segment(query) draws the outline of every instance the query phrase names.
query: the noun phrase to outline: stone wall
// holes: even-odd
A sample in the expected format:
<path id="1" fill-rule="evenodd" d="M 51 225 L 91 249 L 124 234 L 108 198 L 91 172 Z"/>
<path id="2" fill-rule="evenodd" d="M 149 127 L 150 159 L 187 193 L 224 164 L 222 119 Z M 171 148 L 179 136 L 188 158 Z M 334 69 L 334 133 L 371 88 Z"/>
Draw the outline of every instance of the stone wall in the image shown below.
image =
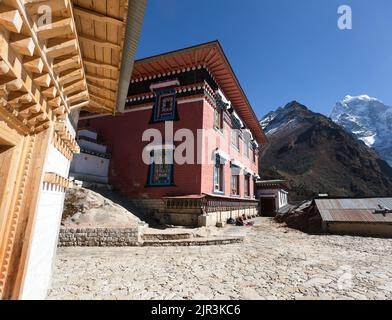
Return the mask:
<path id="1" fill-rule="evenodd" d="M 86 246 L 91 247 L 111 247 L 138 246 L 140 242 L 140 229 L 136 227 L 137 228 L 118 229 L 120 228 L 91 228 L 79 229 L 61 228 L 60 230 L 58 246 L 63 247 Z"/>

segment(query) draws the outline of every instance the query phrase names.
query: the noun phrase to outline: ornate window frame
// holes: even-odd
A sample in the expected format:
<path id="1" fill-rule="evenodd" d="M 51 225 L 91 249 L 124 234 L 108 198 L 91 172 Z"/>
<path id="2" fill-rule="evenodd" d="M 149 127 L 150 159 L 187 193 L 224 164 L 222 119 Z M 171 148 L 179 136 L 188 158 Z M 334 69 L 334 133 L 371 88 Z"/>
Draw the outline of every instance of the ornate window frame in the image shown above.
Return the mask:
<path id="1" fill-rule="evenodd" d="M 153 108 L 151 117 L 150 124 L 163 122 L 170 121 L 178 121 L 179 119 L 177 108 L 176 88 L 165 88 L 163 89 L 158 89 L 154 90 L 156 96 L 155 101 Z M 170 113 L 164 114 L 162 111 L 162 104 L 164 101 L 164 99 L 172 99 L 172 109 Z"/>
<path id="2" fill-rule="evenodd" d="M 174 181 L 174 150 L 170 148 L 161 147 L 163 148 L 156 148 L 150 151 L 150 162 L 148 170 L 148 177 L 146 187 L 164 187 L 175 186 Z M 168 166 L 167 182 L 158 182 L 154 181 L 154 176 L 156 168 L 157 169 L 156 165 L 164 165 Z M 167 160 L 167 157 L 170 157 L 170 163 L 166 164 L 167 163 L 158 163 L 163 159 Z M 161 154 L 160 161 L 157 155 L 159 151 Z M 172 154 L 168 156 L 167 153 Z M 162 151 L 164 155 L 162 157 Z"/>

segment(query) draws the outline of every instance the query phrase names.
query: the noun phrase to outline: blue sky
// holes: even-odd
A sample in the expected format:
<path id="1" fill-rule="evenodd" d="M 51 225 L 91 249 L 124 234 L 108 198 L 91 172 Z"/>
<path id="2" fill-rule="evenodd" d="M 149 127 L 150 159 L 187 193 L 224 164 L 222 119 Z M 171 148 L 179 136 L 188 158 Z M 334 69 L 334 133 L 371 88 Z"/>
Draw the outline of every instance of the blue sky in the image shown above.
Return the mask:
<path id="1" fill-rule="evenodd" d="M 148 0 L 148 4 L 137 55 L 140 58 L 218 39 L 221 43 L 256 113 L 260 118 L 266 113 L 293 100 L 299 101 L 313 110 L 328 115 L 336 101 L 343 99 L 345 95 L 354 95 L 367 94 L 378 98 L 392 106 L 392 0 L 215 0 Z M 350 5 L 353 12 L 353 30 L 340 31 L 337 26 L 338 17 L 337 8 L 344 4 Z"/>

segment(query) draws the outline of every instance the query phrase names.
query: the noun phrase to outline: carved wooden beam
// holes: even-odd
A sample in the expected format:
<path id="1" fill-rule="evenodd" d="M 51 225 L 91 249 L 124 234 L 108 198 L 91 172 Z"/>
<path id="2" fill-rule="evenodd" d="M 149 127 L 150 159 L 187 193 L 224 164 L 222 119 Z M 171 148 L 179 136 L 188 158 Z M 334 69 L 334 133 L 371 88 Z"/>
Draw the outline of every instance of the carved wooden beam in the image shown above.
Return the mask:
<path id="1" fill-rule="evenodd" d="M 88 97 L 88 93 L 87 91 L 83 91 L 83 92 L 78 93 L 67 98 L 67 100 L 70 104 L 78 101 L 87 99 Z"/>
<path id="2" fill-rule="evenodd" d="M 73 53 L 76 53 L 78 48 L 76 39 L 70 39 L 72 40 L 67 40 L 65 41 L 47 48 L 46 51 L 46 55 L 51 58 L 55 58 L 59 57 Z"/>
<path id="3" fill-rule="evenodd" d="M 49 105 L 54 108 L 57 108 L 61 106 L 62 101 L 60 97 L 56 97 L 53 99 L 48 101 Z"/>
<path id="4" fill-rule="evenodd" d="M 41 73 L 43 69 L 44 65 L 44 64 L 41 58 L 37 57 L 25 57 L 23 61 L 23 65 L 27 71 L 29 71 L 35 73 Z"/>
<path id="5" fill-rule="evenodd" d="M 8 97 L 8 103 L 11 104 L 20 104 L 31 103 L 32 101 L 32 97 L 29 93 L 15 92 L 13 93 L 11 93 Z"/>
<path id="6" fill-rule="evenodd" d="M 56 73 L 60 73 L 64 71 L 68 70 L 72 68 L 78 67 L 80 64 L 80 57 L 77 55 L 67 58 L 60 60 L 56 60 L 56 61 L 53 65 L 53 69 Z"/>
<path id="7" fill-rule="evenodd" d="M 0 75 L 4 75 L 8 73 L 10 69 L 10 67 L 5 61 L 1 60 L 0 61 Z"/>
<path id="8" fill-rule="evenodd" d="M 37 33 L 39 37 L 41 40 L 45 40 L 57 37 L 63 37 L 67 35 L 73 34 L 75 32 L 74 27 L 74 23 L 71 18 L 66 18 L 54 22 L 50 24 L 46 24 L 37 28 Z"/>
<path id="9" fill-rule="evenodd" d="M 57 92 L 57 88 L 54 86 L 51 87 L 43 90 L 42 89 L 42 94 L 47 98 L 52 98 L 56 97 Z"/>
<path id="10" fill-rule="evenodd" d="M 72 71 L 67 73 L 68 74 L 62 75 L 60 76 L 59 83 L 62 85 L 64 85 L 77 80 L 82 79 L 83 75 L 83 74 L 81 69 L 77 69 Z"/>
<path id="11" fill-rule="evenodd" d="M 27 10 L 30 15 L 34 15 L 38 13 L 38 9 L 43 6 L 49 6 L 53 12 L 64 10 L 69 8 L 70 4 L 70 0 L 54 0 L 56 1 L 50 0 L 25 0 L 25 6 Z"/>
<path id="12" fill-rule="evenodd" d="M 89 105 L 90 101 L 85 101 L 80 103 L 79 103 L 75 105 L 71 105 L 70 107 L 71 111 L 82 108 Z"/>
<path id="13" fill-rule="evenodd" d="M 38 86 L 47 88 L 49 87 L 51 82 L 51 78 L 49 74 L 42 74 L 35 77 L 34 76 L 34 81 Z"/>
<path id="14" fill-rule="evenodd" d="M 84 80 L 81 80 L 77 82 L 70 85 L 66 87 L 64 87 L 64 92 L 67 96 L 68 95 L 76 91 L 81 91 L 86 89 L 86 84 Z"/>
<path id="15" fill-rule="evenodd" d="M 2 4 L 0 6 L 0 25 L 4 26 L 7 29 L 12 32 L 20 33 L 23 25 L 23 20 L 18 10 L 13 8 L 8 7 Z"/>
<path id="16" fill-rule="evenodd" d="M 11 36 L 10 43 L 12 48 L 17 52 L 22 55 L 29 56 L 33 56 L 35 45 L 33 40 L 31 37 L 27 37 L 22 35 L 13 33 Z"/>
<path id="17" fill-rule="evenodd" d="M 72 186 L 73 182 L 55 173 L 45 173 L 44 180 L 43 178 L 44 183 L 46 183 L 58 186 L 64 188 L 69 188 Z"/>

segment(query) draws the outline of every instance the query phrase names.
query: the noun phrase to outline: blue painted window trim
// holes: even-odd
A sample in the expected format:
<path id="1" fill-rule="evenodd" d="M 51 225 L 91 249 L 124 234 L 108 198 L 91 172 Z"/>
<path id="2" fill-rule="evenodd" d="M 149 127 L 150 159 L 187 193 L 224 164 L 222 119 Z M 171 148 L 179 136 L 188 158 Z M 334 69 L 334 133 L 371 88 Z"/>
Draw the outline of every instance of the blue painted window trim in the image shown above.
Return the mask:
<path id="1" fill-rule="evenodd" d="M 146 185 L 146 187 L 162 187 L 175 186 L 174 181 L 174 161 L 173 163 L 169 165 L 169 182 L 165 183 L 159 183 L 153 182 L 154 170 L 155 169 L 154 162 L 154 151 L 152 151 L 151 154 L 151 161 L 148 170 L 148 179 Z M 174 158 L 174 153 L 172 150 L 172 155 Z"/>
<path id="2" fill-rule="evenodd" d="M 177 110 L 177 106 L 176 91 L 173 87 L 169 89 L 164 89 L 155 91 L 156 96 L 151 118 L 150 123 L 159 123 L 169 121 L 178 121 L 179 119 Z M 160 107 L 160 98 L 163 96 L 173 96 L 173 109 L 171 114 L 163 117 L 158 117 L 158 115 Z"/>

